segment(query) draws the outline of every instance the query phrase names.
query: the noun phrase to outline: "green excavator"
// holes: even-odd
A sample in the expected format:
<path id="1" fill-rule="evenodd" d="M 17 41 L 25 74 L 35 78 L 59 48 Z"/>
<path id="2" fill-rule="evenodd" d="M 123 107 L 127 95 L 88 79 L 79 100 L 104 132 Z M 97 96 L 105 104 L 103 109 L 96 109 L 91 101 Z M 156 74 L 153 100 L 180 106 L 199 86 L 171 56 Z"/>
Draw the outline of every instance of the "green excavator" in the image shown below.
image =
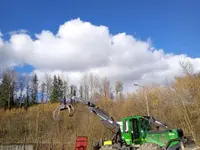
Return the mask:
<path id="1" fill-rule="evenodd" d="M 106 141 L 100 140 L 99 142 L 95 142 L 94 146 L 94 150 L 183 150 L 186 144 L 187 140 L 184 136 L 182 129 L 168 129 L 167 125 L 157 120 L 151 116 L 131 116 L 120 119 L 120 123 L 114 120 L 110 115 L 90 101 L 83 101 L 79 99 L 75 99 L 77 103 L 81 103 L 87 106 L 91 112 L 98 116 L 103 124 L 114 133 L 112 139 Z M 71 104 L 67 103 L 61 105 L 54 111 L 53 116 L 57 120 L 59 115 L 58 111 L 68 109 L 70 116 L 72 116 L 74 108 Z"/>

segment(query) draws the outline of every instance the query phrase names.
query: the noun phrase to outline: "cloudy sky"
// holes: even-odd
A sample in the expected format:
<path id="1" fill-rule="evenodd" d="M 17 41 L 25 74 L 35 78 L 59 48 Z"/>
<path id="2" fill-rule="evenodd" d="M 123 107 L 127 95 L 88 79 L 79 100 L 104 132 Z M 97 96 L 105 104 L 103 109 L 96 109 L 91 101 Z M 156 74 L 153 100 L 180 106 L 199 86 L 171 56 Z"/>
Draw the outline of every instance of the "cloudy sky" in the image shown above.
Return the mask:
<path id="1" fill-rule="evenodd" d="M 150 3 L 148 8 L 146 3 L 138 2 L 117 3 L 113 6 L 110 2 L 103 1 L 97 5 L 91 1 L 87 1 L 83 4 L 73 1 L 50 3 L 47 7 L 37 1 L 32 4 L 22 1 L 20 6 L 17 1 L 7 2 L 3 0 L 2 3 L 3 9 L 0 10 L 0 69 L 11 66 L 19 72 L 27 73 L 36 72 L 41 76 L 47 72 L 52 74 L 57 73 L 69 78 L 72 83 L 78 83 L 83 73 L 95 73 L 101 76 L 108 76 L 112 81 L 121 80 L 127 88 L 125 89 L 130 89 L 132 83 L 135 82 L 142 84 L 164 84 L 173 80 L 174 77 L 182 74 L 182 70 L 179 63 L 181 61 L 188 61 L 193 65 L 195 73 L 200 71 L 200 50 L 199 39 L 200 27 L 197 25 L 200 21 L 197 14 L 197 0 L 193 3 L 185 1 L 166 3 L 166 4 L 158 2 L 155 4 Z"/>

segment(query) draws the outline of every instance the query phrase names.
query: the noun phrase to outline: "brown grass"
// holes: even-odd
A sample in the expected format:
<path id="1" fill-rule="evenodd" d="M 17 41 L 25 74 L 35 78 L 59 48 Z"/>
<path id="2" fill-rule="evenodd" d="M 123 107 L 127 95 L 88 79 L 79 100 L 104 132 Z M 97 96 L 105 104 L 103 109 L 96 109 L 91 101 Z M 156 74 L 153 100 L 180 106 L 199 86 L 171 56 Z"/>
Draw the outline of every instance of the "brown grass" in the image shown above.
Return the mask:
<path id="1" fill-rule="evenodd" d="M 25 142 L 38 144 L 45 143 L 49 144 L 52 142 L 60 147 L 65 144 L 66 149 L 74 149 L 75 141 L 77 136 L 88 136 L 91 148 L 92 143 L 95 139 L 106 138 L 110 139 L 112 135 L 110 131 L 104 127 L 95 115 L 89 112 L 85 106 L 78 104 L 74 106 L 76 110 L 73 117 L 68 117 L 67 111 L 61 112 L 60 121 L 53 120 L 52 115 L 53 110 L 60 104 L 42 104 L 40 105 L 31 107 L 27 112 L 22 109 L 13 109 L 10 111 L 6 111 L 0 110 L 0 143 L 21 143 Z M 150 114 L 165 123 L 171 128 L 182 128 L 186 135 L 191 135 L 196 140 L 197 144 L 200 144 L 200 131 L 199 127 L 200 123 L 200 77 L 187 76 L 186 77 L 177 79 L 173 87 L 152 88 L 148 90 L 148 97 L 150 108 Z M 135 115 L 146 115 L 145 97 L 142 90 L 137 94 L 130 94 L 128 98 L 124 101 L 120 101 L 114 102 L 108 99 L 104 99 L 95 103 L 100 106 L 118 121 L 120 118 Z"/>

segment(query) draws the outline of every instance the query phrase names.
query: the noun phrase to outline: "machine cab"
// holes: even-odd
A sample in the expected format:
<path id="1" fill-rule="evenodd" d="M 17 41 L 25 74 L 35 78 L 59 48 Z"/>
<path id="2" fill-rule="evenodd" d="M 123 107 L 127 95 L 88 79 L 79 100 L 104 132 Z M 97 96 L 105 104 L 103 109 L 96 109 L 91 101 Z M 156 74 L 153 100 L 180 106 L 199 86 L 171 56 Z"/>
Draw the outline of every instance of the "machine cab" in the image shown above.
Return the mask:
<path id="1" fill-rule="evenodd" d="M 144 143 L 154 143 L 161 146 L 164 146 L 171 140 L 179 138 L 179 131 L 174 129 L 175 130 L 169 130 L 167 126 L 164 124 L 156 120 L 152 117 L 146 116 L 135 116 L 133 117 L 129 117 L 121 119 L 122 123 L 122 138 L 126 143 L 128 145 L 133 145 L 131 144 L 137 145 L 139 144 L 140 145 Z M 172 143 L 171 142 L 171 146 L 176 145 L 179 143 L 176 141 Z"/>
<path id="2" fill-rule="evenodd" d="M 144 140 L 147 135 L 147 131 L 150 129 L 148 129 L 149 125 L 149 122 L 141 117 L 137 116 L 139 117 L 132 117 L 124 118 L 120 121 L 122 121 L 122 139 L 127 142 L 125 143 L 129 145 L 134 143 L 135 144 L 142 144 L 143 138 Z"/>

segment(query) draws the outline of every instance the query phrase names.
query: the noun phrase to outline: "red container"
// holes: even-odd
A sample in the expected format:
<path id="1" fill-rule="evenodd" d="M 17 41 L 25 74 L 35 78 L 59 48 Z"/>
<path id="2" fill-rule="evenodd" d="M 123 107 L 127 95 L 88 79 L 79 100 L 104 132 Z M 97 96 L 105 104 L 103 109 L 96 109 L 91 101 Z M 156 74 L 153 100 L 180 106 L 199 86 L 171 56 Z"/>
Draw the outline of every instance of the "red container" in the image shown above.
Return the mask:
<path id="1" fill-rule="evenodd" d="M 78 136 L 76 139 L 76 141 L 75 150 L 86 150 L 87 148 L 88 143 L 88 139 L 87 136 Z"/>

